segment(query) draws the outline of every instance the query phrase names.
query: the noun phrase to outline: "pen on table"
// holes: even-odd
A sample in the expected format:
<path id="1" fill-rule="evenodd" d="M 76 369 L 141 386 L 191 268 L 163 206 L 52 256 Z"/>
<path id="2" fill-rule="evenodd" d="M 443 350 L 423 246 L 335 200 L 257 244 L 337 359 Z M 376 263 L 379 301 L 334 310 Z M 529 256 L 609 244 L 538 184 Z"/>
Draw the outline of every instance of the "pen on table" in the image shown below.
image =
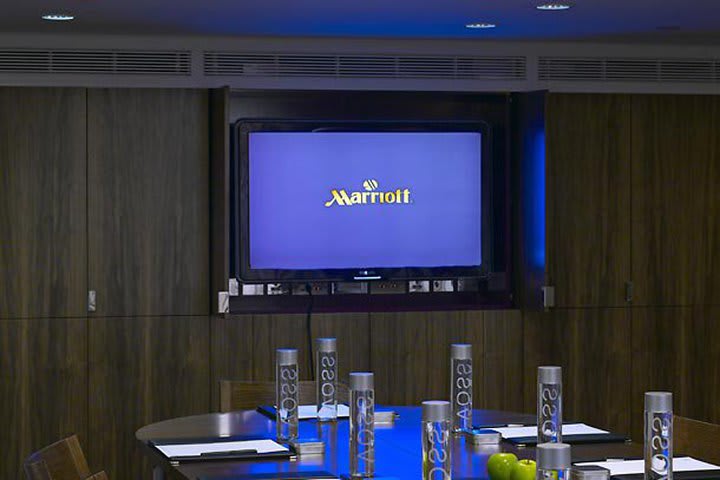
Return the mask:
<path id="1" fill-rule="evenodd" d="M 216 452 L 204 452 L 199 455 L 201 456 L 224 456 L 239 455 L 243 455 L 258 454 L 257 449 L 243 449 L 241 450 L 220 451 Z"/>
<path id="2" fill-rule="evenodd" d="M 534 424 L 508 423 L 510 424 L 495 424 L 485 425 L 473 426 L 474 429 L 483 429 L 504 428 L 510 428 L 523 427 L 534 426 Z"/>

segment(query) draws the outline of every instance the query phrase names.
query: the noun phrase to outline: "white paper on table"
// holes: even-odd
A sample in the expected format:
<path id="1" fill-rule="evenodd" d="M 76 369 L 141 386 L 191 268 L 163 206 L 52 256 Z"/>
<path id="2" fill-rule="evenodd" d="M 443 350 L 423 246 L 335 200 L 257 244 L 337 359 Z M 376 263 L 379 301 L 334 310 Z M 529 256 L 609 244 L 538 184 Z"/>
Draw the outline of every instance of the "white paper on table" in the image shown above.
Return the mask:
<path id="1" fill-rule="evenodd" d="M 640 474 L 644 473 L 644 460 L 613 460 L 615 461 L 593 462 L 586 462 L 576 463 L 577 466 L 598 466 L 610 470 L 610 476 L 633 474 Z M 682 472 L 712 470 L 720 470 L 720 466 L 715 465 L 698 460 L 691 457 L 679 457 L 673 459 L 673 472 Z"/>
<path id="2" fill-rule="evenodd" d="M 537 426 L 533 425 L 534 426 L 510 427 L 492 428 L 490 429 L 499 432 L 504 439 L 512 439 L 529 437 L 533 437 L 537 436 Z M 562 435 L 565 436 L 579 435 L 600 434 L 608 434 L 610 432 L 596 428 L 583 423 L 574 423 L 572 424 L 564 424 L 562 427 Z"/>
<path id="3" fill-rule="evenodd" d="M 317 407 L 314 405 L 300 405 L 298 409 L 299 420 L 312 419 L 317 418 Z M 342 404 L 337 404 L 337 414 L 338 418 L 349 418 L 349 406 Z"/>
<path id="4" fill-rule="evenodd" d="M 203 454 L 223 452 L 243 451 L 244 450 L 255 451 L 259 454 L 264 454 L 282 452 L 288 451 L 288 448 L 270 439 L 263 439 L 259 440 L 237 441 L 214 442 L 210 443 L 177 444 L 171 445 L 155 445 L 167 458 L 190 457 L 198 457 Z"/>

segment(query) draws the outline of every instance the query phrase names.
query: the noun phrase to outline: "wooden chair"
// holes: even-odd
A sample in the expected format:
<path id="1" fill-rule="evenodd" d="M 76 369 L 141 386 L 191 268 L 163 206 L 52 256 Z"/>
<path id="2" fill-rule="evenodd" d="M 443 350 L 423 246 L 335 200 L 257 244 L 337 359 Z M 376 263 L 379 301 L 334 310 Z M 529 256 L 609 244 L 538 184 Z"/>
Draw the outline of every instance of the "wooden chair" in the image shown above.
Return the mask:
<path id="1" fill-rule="evenodd" d="M 673 420 L 674 438 L 674 444 L 673 448 L 675 452 L 692 456 L 705 461 L 720 465 L 720 425 L 712 424 L 675 415 Z"/>
<path id="2" fill-rule="evenodd" d="M 220 380 L 220 412 L 227 412 L 255 408 L 262 405 L 273 405 L 275 401 L 275 382 L 259 382 Z M 299 402 L 303 405 L 316 404 L 316 383 L 312 381 L 299 381 Z M 337 389 L 338 403 L 348 403 L 348 386 L 338 382 Z"/>
<path id="3" fill-rule="evenodd" d="M 72 435 L 30 455 L 24 462 L 24 469 L 26 476 L 29 480 L 108 480 L 104 471 L 91 475 L 85 456 L 76 435 Z"/>

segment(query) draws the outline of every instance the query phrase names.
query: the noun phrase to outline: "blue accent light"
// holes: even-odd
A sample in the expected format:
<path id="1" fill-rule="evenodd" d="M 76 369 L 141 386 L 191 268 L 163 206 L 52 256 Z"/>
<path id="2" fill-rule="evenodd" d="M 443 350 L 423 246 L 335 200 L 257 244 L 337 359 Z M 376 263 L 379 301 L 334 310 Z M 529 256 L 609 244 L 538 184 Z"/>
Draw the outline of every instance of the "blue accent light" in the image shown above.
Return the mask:
<path id="1" fill-rule="evenodd" d="M 543 270 L 545 266 L 546 238 L 546 189 L 545 166 L 545 132 L 543 126 L 534 133 L 531 159 L 528 197 L 531 203 L 529 210 L 530 214 L 529 229 L 529 253 L 532 266 Z"/>

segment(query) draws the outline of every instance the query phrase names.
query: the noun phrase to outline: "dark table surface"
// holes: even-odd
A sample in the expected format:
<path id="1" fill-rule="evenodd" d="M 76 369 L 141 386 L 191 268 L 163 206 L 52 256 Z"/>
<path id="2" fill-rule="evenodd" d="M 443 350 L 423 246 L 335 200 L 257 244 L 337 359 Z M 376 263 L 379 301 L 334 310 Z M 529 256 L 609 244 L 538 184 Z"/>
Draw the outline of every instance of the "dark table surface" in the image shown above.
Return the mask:
<path id="1" fill-rule="evenodd" d="M 320 438 L 327 444 L 324 455 L 303 456 L 294 461 L 287 460 L 243 461 L 210 461 L 170 464 L 148 444 L 154 440 L 217 438 L 232 436 L 251 436 L 259 438 L 273 438 L 275 433 L 274 421 L 254 410 L 241 412 L 210 414 L 172 419 L 146 426 L 136 432 L 136 437 L 154 464 L 168 471 L 175 470 L 188 479 L 205 478 L 263 478 L 263 473 L 326 472 L 342 475 L 348 474 L 349 447 L 347 419 L 333 424 L 323 424 L 312 421 L 300 421 L 299 439 Z M 376 459 L 376 478 L 420 479 L 422 462 L 420 434 L 421 411 L 419 407 L 379 407 L 378 410 L 394 410 L 400 415 L 392 426 L 376 425 L 375 443 Z M 502 451 L 513 452 L 520 458 L 534 458 L 535 450 L 531 447 L 523 448 L 504 442 L 498 445 L 475 446 L 460 436 L 453 438 L 453 476 L 454 480 L 487 478 L 486 462 L 491 454 Z M 585 461 L 612 458 L 640 457 L 642 453 L 640 444 L 628 443 L 573 445 L 573 461 Z M 490 425 L 516 423 L 535 424 L 534 415 L 488 410 L 475 410 L 473 420 L 474 425 Z"/>

